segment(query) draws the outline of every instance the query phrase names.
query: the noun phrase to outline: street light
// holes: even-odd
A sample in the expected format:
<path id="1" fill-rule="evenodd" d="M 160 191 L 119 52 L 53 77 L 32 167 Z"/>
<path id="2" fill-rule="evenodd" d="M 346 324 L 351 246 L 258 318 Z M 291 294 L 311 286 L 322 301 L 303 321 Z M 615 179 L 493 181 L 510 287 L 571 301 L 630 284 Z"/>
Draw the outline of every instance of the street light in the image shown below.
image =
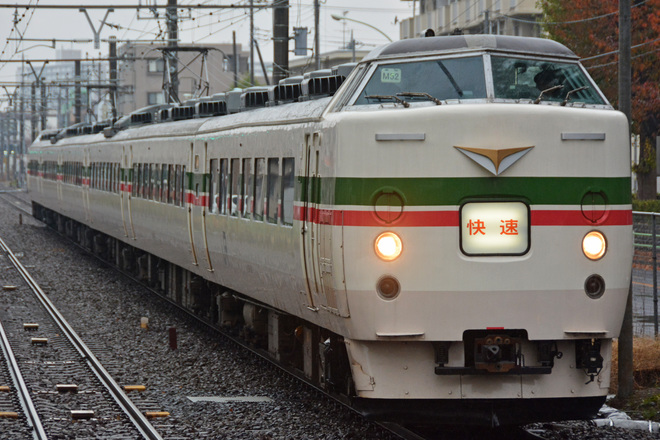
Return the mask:
<path id="1" fill-rule="evenodd" d="M 386 34 L 381 30 L 370 24 L 361 21 L 346 17 L 342 15 L 334 14 L 330 15 L 334 20 L 338 21 L 345 20 L 352 21 L 369 27 L 375 30 L 384 36 L 389 42 L 393 42 L 393 40 Z"/>

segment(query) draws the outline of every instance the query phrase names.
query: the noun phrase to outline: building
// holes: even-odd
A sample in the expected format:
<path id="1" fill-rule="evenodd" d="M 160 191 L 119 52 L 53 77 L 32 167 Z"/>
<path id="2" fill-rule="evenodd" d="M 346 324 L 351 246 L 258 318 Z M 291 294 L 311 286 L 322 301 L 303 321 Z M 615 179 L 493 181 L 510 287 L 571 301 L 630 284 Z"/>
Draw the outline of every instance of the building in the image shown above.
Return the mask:
<path id="1" fill-rule="evenodd" d="M 355 50 L 355 54 L 351 49 L 340 49 L 320 54 L 321 69 L 327 69 L 341 64 L 360 61 L 363 58 L 371 51 L 369 50 Z M 314 57 L 301 57 L 299 58 L 295 58 L 289 61 L 289 71 L 291 72 L 289 76 L 302 75 L 302 74 L 316 70 L 316 61 Z"/>
<path id="2" fill-rule="evenodd" d="M 118 114 L 127 114 L 137 109 L 150 105 L 165 103 L 166 99 L 165 87 L 169 82 L 165 71 L 164 46 L 156 44 L 137 44 L 129 43 L 118 47 L 119 69 L 118 77 L 121 88 L 117 100 Z M 210 45 L 181 46 L 177 56 L 179 85 L 178 96 L 180 101 L 231 90 L 234 86 L 234 68 L 232 44 L 214 44 Z M 238 76 L 239 80 L 248 72 L 249 52 L 242 52 L 241 45 L 236 45 L 239 56 Z"/>
<path id="3" fill-rule="evenodd" d="M 447 35 L 459 32 L 466 34 L 491 34 L 536 37 L 540 37 L 541 28 L 535 21 L 541 17 L 542 11 L 537 5 L 537 0 L 401 0 L 405 1 L 414 1 L 417 6 L 417 10 L 414 17 L 400 21 L 400 35 L 401 39 L 420 37 L 428 29 L 432 29 L 436 35 Z"/>
<path id="4" fill-rule="evenodd" d="M 38 65 L 34 66 L 34 71 L 40 75 L 40 85 L 36 88 L 36 79 L 32 69 L 26 65 L 19 67 L 16 73 L 17 81 L 23 85 L 19 89 L 19 99 L 23 101 L 25 112 L 32 113 L 28 125 L 34 122 L 36 132 L 40 129 L 39 119 L 47 119 L 48 128 L 62 128 L 75 123 L 75 62 L 69 60 L 80 60 L 82 51 L 74 49 L 58 49 L 56 53 L 56 60 L 49 63 L 44 66 Z M 109 106 L 106 89 L 84 87 L 86 82 L 97 84 L 107 82 L 109 66 L 107 62 L 82 61 L 80 65 L 81 71 L 81 102 L 82 106 L 81 119 L 87 122 L 94 122 L 98 119 L 103 119 L 106 115 L 99 115 L 100 110 Z"/>

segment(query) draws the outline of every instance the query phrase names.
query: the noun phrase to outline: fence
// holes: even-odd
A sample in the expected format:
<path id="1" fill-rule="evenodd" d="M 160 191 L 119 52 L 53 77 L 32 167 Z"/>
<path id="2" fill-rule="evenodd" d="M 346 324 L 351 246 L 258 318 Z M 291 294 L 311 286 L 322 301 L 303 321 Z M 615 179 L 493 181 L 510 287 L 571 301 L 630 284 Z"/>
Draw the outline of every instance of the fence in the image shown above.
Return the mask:
<path id="1" fill-rule="evenodd" d="M 658 251 L 658 238 L 660 238 L 660 214 L 633 211 L 633 224 L 634 246 L 632 284 L 633 294 L 633 331 L 635 336 L 646 337 L 658 337 L 658 267 L 657 263 Z"/>

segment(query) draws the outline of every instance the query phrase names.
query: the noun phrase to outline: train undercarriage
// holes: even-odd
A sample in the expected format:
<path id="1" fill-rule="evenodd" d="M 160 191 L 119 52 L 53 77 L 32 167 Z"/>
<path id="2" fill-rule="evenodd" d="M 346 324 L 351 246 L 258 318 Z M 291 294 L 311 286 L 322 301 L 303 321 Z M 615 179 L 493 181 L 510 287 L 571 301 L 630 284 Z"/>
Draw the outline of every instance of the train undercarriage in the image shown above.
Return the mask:
<path id="1" fill-rule="evenodd" d="M 33 202 L 33 216 L 100 259 L 122 271 L 170 302 L 184 309 L 211 327 L 218 329 L 300 378 L 347 403 L 355 394 L 348 358 L 343 338 L 318 326 L 255 301 L 225 287 L 211 282 L 185 269 L 64 216 Z"/>

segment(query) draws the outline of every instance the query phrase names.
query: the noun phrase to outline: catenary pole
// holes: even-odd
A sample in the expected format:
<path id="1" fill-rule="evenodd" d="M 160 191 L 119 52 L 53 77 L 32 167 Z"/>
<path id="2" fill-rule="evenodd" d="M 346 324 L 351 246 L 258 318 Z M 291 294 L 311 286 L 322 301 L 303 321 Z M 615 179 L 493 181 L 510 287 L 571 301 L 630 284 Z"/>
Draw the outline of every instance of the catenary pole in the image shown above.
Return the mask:
<path id="1" fill-rule="evenodd" d="M 618 82 L 619 94 L 619 110 L 623 112 L 628 119 L 628 127 L 630 127 L 631 115 L 631 0 L 619 0 L 619 78 Z M 631 396 L 633 391 L 633 340 L 632 317 L 632 275 L 631 277 L 626 307 L 618 344 L 618 397 L 625 398 Z M 630 138 L 628 134 L 626 147 L 630 153 Z"/>

